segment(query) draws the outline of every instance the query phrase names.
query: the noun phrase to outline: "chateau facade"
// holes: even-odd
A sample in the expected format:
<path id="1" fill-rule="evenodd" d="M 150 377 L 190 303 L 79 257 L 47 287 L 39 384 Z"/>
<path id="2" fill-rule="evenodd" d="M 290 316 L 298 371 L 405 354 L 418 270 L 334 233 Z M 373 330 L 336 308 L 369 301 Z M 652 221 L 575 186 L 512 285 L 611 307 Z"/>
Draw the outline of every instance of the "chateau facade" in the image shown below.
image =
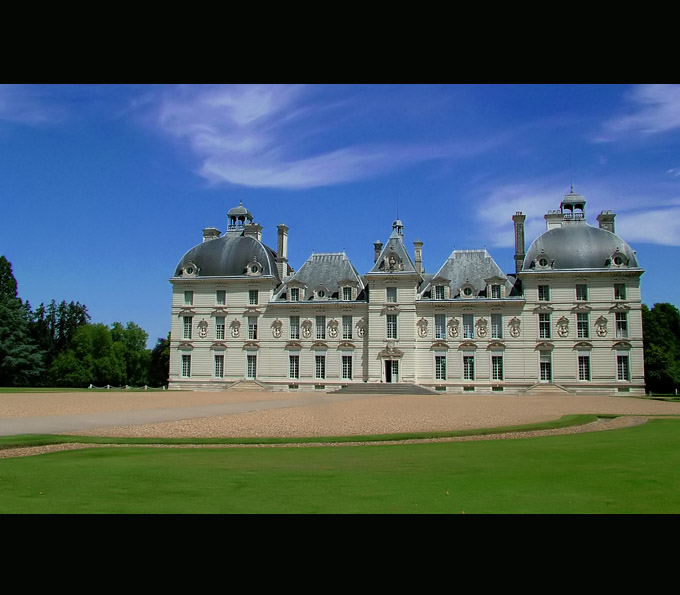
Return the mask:
<path id="1" fill-rule="evenodd" d="M 370 272 L 359 274 L 345 253 L 315 253 L 295 272 L 288 263 L 288 227 L 279 225 L 276 251 L 262 243 L 262 228 L 242 204 L 229 211 L 226 233 L 214 228 L 203 229 L 203 241 L 183 255 L 170 281 L 173 289 L 169 388 L 186 390 L 225 389 L 239 382 L 253 381 L 273 390 L 327 391 L 358 383 L 411 383 L 444 393 L 495 392 L 518 394 L 537 387 L 591 394 L 644 394 L 640 277 L 643 272 L 631 247 L 615 233 L 615 214 L 608 210 L 599 214 L 597 228 L 586 223 L 584 197 L 571 191 L 556 210 L 545 215 L 547 229 L 526 250 L 523 213 L 515 213 L 515 271 L 505 274 L 486 250 L 455 250 L 434 274 L 424 273 L 421 241 L 413 242 L 413 259 L 407 249 L 402 222 L 394 221 L 388 240 L 374 244 L 374 264 Z"/>

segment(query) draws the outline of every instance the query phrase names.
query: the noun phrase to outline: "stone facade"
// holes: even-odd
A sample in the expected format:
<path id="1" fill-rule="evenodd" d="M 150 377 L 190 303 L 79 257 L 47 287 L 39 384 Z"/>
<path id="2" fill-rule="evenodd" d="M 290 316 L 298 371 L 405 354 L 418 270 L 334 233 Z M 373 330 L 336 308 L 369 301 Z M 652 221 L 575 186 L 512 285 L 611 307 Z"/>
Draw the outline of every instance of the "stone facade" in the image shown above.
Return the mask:
<path id="1" fill-rule="evenodd" d="M 644 394 L 640 278 L 643 272 L 632 249 L 615 233 L 614 214 L 607 210 L 598 217 L 599 227 L 590 226 L 585 219 L 585 199 L 573 192 L 564 197 L 560 209 L 546 214 L 546 230 L 526 251 L 523 213 L 515 213 L 515 272 L 504 273 L 486 250 L 455 250 L 435 274 L 423 273 L 421 241 L 414 242 L 414 259 L 405 246 L 403 224 L 397 220 L 386 243 L 376 242 L 373 269 L 360 276 L 345 253 L 314 253 L 296 273 L 288 266 L 288 227 L 278 226 L 277 252 L 262 244 L 262 229 L 242 205 L 229 212 L 229 227 L 223 235 L 214 228 L 205 229 L 203 242 L 185 254 L 170 281 L 173 285 L 170 389 L 223 389 L 248 379 L 274 390 L 332 390 L 353 383 L 412 383 L 443 392 L 501 392 L 515 394 L 537 387 L 596 394 Z"/>

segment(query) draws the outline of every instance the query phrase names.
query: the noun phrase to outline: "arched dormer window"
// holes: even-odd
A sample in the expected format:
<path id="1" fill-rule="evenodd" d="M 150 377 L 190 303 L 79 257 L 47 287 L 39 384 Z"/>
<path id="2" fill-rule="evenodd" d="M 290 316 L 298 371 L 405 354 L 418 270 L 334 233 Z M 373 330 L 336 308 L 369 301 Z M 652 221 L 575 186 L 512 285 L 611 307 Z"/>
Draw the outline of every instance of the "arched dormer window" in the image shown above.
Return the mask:
<path id="1" fill-rule="evenodd" d="M 628 266 L 629 260 L 627 256 L 617 248 L 615 252 L 611 256 L 608 261 L 608 266 L 616 268 Z"/>

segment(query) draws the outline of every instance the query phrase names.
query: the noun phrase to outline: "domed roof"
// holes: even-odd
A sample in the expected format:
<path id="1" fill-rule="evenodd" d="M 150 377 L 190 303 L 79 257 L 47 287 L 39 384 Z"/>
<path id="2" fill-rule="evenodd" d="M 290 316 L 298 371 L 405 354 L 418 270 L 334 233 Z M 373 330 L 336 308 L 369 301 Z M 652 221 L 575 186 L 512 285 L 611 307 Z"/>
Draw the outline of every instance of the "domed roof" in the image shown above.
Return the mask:
<path id="1" fill-rule="evenodd" d="M 230 234 L 226 234 L 220 238 L 206 241 L 189 250 L 182 258 L 176 268 L 175 277 L 220 277 L 245 276 L 275 276 L 278 280 L 278 273 L 275 260 L 276 254 L 269 248 L 252 236 Z"/>
<path id="2" fill-rule="evenodd" d="M 551 264 L 550 268 L 559 270 L 572 269 L 600 269 L 615 266 L 639 267 L 635 253 L 627 243 L 617 235 L 607 230 L 593 227 L 583 222 L 567 223 L 544 233 L 536 239 L 527 252 L 523 267 L 525 271 L 540 268 L 540 260 L 544 259 Z"/>

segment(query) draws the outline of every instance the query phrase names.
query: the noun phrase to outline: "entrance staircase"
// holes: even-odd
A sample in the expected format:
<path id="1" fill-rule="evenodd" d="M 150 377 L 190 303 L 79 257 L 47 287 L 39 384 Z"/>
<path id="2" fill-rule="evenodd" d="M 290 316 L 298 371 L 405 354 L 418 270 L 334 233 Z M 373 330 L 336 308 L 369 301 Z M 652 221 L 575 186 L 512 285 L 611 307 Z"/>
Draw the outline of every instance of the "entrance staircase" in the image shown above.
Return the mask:
<path id="1" fill-rule="evenodd" d="M 266 385 L 254 380 L 245 380 L 241 381 L 237 381 L 226 389 L 229 391 L 240 392 L 259 391 L 257 392 L 267 391 L 271 390 Z"/>
<path id="2" fill-rule="evenodd" d="M 523 394 L 535 394 L 558 395 L 571 395 L 574 393 L 561 386 L 556 384 L 546 383 L 537 383 L 523 391 L 522 390 Z"/>
<path id="3" fill-rule="evenodd" d="M 403 394 L 406 395 L 426 395 L 439 394 L 434 391 L 418 385 L 406 383 L 359 383 L 348 385 L 332 392 L 332 394 L 373 394 L 378 395 L 382 394 L 395 395 Z"/>

